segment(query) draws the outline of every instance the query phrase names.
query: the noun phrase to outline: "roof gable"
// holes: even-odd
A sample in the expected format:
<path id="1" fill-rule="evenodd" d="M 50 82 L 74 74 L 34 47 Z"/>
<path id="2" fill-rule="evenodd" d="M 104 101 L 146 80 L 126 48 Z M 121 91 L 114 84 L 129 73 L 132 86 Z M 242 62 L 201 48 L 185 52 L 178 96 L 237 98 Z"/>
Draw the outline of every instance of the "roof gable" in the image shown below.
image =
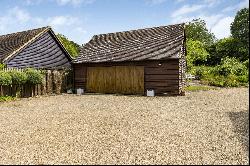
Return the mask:
<path id="1" fill-rule="evenodd" d="M 177 25 L 172 25 L 156 27 L 152 28 L 141 29 L 129 31 L 120 32 L 96 35 L 87 43 L 83 47 L 80 52 L 80 54 L 76 60 L 73 61 L 76 63 L 85 63 L 108 62 L 135 61 L 146 60 L 156 60 L 168 58 L 180 58 L 180 54 L 184 45 L 184 24 L 175 24 Z"/>
<path id="2" fill-rule="evenodd" d="M 70 61 L 71 63 L 71 59 L 69 59 L 64 50 L 60 46 L 59 42 L 56 41 L 54 36 L 50 31 L 46 32 L 41 35 L 19 52 L 13 56 L 10 57 L 5 63 L 8 67 L 15 68 L 25 68 L 29 67 L 43 69 L 57 69 L 70 68 L 71 66 Z"/>
<path id="3" fill-rule="evenodd" d="M 48 31 L 49 29 L 49 27 L 43 27 L 41 28 L 35 29 L 26 31 L 9 34 L 0 36 L 0 61 L 2 61 L 16 52 L 32 40 L 44 32 Z"/>

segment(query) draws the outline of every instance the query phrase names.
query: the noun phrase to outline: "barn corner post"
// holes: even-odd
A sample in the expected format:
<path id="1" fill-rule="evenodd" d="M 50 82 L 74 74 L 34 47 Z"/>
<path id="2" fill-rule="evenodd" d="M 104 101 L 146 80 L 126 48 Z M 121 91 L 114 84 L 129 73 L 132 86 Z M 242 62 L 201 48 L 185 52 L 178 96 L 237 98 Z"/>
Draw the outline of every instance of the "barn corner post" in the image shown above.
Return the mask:
<path id="1" fill-rule="evenodd" d="M 181 57 L 182 63 L 181 68 L 182 66 L 182 74 L 181 79 L 182 89 L 180 95 L 185 96 L 186 79 L 187 61 L 186 63 L 187 56 L 186 41 L 186 25 L 187 24 L 183 23 L 183 34 L 184 40 L 183 38 Z"/>

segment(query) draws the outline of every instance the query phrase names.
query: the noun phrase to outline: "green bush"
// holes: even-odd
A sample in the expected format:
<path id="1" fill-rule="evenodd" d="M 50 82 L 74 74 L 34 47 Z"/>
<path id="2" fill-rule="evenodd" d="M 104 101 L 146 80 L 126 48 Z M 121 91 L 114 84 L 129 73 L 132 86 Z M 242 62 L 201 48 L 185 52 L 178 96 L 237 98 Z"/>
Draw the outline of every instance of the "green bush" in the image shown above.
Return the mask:
<path id="1" fill-rule="evenodd" d="M 12 78 L 12 84 L 17 85 L 25 84 L 27 80 L 27 76 L 25 72 L 14 70 L 13 70 L 9 72 Z"/>
<path id="2" fill-rule="evenodd" d="M 207 75 L 202 77 L 201 81 L 202 83 L 207 85 L 214 86 L 223 87 L 225 84 L 225 77 L 223 76 L 215 75 L 211 74 L 207 74 Z"/>
<path id="3" fill-rule="evenodd" d="M 231 74 L 226 77 L 225 78 L 224 82 L 224 86 L 229 87 L 236 87 L 240 86 L 240 82 L 238 81 L 238 77 L 235 75 Z"/>
<path id="4" fill-rule="evenodd" d="M 246 75 L 238 76 L 238 81 L 242 83 L 248 83 L 249 81 L 249 75 L 247 73 Z"/>
<path id="5" fill-rule="evenodd" d="M 0 102 L 8 101 L 15 100 L 17 98 L 10 96 L 0 96 Z"/>
<path id="6" fill-rule="evenodd" d="M 0 70 L 4 69 L 5 68 L 5 64 L 0 63 Z"/>
<path id="7" fill-rule="evenodd" d="M 205 66 L 193 66 L 191 70 L 190 69 L 190 74 L 194 75 L 199 79 L 203 78 L 205 76 L 214 72 L 214 68 L 213 67 Z"/>
<path id="8" fill-rule="evenodd" d="M 12 84 L 12 80 L 11 76 L 8 72 L 0 71 L 0 85 L 11 85 Z"/>
<path id="9" fill-rule="evenodd" d="M 203 43 L 199 41 L 194 41 L 190 39 L 188 39 L 186 44 L 187 46 L 187 63 L 188 71 L 194 65 L 201 65 L 206 63 L 209 53 L 207 52 Z"/>
<path id="10" fill-rule="evenodd" d="M 25 72 L 27 76 L 27 83 L 32 84 L 41 84 L 43 79 L 43 75 L 41 71 L 29 68 L 25 70 Z"/>
<path id="11" fill-rule="evenodd" d="M 249 59 L 245 61 L 244 60 L 243 65 L 245 65 L 249 70 Z"/>
<path id="12" fill-rule="evenodd" d="M 219 65 L 215 67 L 215 71 L 217 71 L 216 75 L 217 74 L 227 76 L 231 74 L 239 76 L 244 75 L 248 72 L 248 70 L 246 66 L 237 59 L 235 58 L 225 58 L 224 60 L 223 58 L 221 65 Z"/>
<path id="13" fill-rule="evenodd" d="M 231 74 L 227 76 L 219 75 L 209 74 L 207 75 L 202 77 L 201 82 L 206 85 L 222 87 L 238 87 L 242 85 L 246 85 L 247 82 L 248 84 L 248 75 L 238 76 Z"/>

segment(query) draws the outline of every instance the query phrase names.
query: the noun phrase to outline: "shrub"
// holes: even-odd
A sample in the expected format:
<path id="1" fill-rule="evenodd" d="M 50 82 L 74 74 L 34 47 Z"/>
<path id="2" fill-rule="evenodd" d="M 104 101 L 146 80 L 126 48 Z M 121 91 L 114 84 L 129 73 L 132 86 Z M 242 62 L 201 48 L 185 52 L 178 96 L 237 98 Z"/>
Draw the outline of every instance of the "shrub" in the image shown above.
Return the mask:
<path id="1" fill-rule="evenodd" d="M 5 64 L 0 63 L 0 70 L 4 69 L 5 65 Z"/>
<path id="2" fill-rule="evenodd" d="M 249 59 L 245 61 L 244 60 L 243 65 L 245 65 L 249 70 Z"/>
<path id="3" fill-rule="evenodd" d="M 203 84 L 206 84 L 212 86 L 216 86 L 221 87 L 225 86 L 225 78 L 224 76 L 209 74 L 207 75 L 202 77 L 202 80 L 201 80 Z"/>
<path id="4" fill-rule="evenodd" d="M 231 74 L 226 77 L 225 78 L 224 82 L 224 86 L 229 87 L 236 87 L 240 86 L 240 82 L 238 81 L 238 77 L 235 75 Z"/>
<path id="5" fill-rule="evenodd" d="M 247 73 L 246 75 L 238 76 L 238 81 L 242 83 L 248 83 L 249 81 L 249 75 Z"/>
<path id="6" fill-rule="evenodd" d="M 214 68 L 213 67 L 203 66 L 193 66 L 191 70 L 190 71 L 191 74 L 194 75 L 199 79 L 203 78 L 204 77 L 209 74 L 214 72 Z"/>
<path id="7" fill-rule="evenodd" d="M 8 101 L 15 100 L 17 98 L 10 96 L 0 96 L 0 102 Z"/>
<path id="8" fill-rule="evenodd" d="M 244 75 L 248 72 L 248 70 L 246 66 L 247 65 L 242 64 L 238 59 L 234 58 L 226 58 L 222 60 L 222 64 L 215 67 L 215 71 L 217 71 L 216 75 L 217 74 L 227 76 L 231 74 L 239 76 Z"/>
<path id="9" fill-rule="evenodd" d="M 9 72 L 12 78 L 12 84 L 17 85 L 25 84 L 27 80 L 27 76 L 25 72 L 14 70 L 13 70 Z"/>
<path id="10" fill-rule="evenodd" d="M 41 84 L 43 79 L 43 75 L 41 71 L 29 68 L 25 70 L 25 72 L 27 76 L 27 83 L 32 84 Z"/>
<path id="11" fill-rule="evenodd" d="M 190 39 L 191 40 L 187 40 L 187 65 L 188 69 L 194 65 L 200 65 L 204 64 L 207 60 L 208 55 L 209 55 L 205 48 L 204 44 L 202 42 L 198 41 L 194 41 Z"/>
<path id="12" fill-rule="evenodd" d="M 11 85 L 12 84 L 12 80 L 11 76 L 8 72 L 0 71 L 0 85 Z"/>

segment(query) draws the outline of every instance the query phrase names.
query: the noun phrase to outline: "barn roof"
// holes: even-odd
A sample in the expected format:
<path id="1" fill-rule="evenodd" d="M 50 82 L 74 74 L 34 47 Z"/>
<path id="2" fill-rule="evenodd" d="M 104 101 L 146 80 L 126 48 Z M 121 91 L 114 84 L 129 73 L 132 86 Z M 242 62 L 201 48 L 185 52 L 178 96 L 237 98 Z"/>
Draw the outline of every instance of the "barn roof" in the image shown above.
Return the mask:
<path id="1" fill-rule="evenodd" d="M 179 54 L 184 46 L 184 23 L 179 24 L 164 26 L 142 29 L 120 32 L 104 34 L 96 35 L 87 43 L 83 46 L 77 59 L 72 62 L 76 63 L 86 63 L 109 62 L 134 61 L 149 60 L 157 60 L 171 58 L 180 58 L 180 54 Z"/>
<path id="2" fill-rule="evenodd" d="M 45 33 L 49 31 L 55 36 L 54 32 L 52 30 L 49 26 L 45 27 L 30 30 L 14 33 L 0 36 L 0 63 L 1 61 L 4 62 L 8 60 L 8 59 L 22 51 L 25 48 L 39 37 Z M 56 39 L 62 47 L 70 59 L 71 60 L 70 56 L 58 39 L 55 37 Z"/>

